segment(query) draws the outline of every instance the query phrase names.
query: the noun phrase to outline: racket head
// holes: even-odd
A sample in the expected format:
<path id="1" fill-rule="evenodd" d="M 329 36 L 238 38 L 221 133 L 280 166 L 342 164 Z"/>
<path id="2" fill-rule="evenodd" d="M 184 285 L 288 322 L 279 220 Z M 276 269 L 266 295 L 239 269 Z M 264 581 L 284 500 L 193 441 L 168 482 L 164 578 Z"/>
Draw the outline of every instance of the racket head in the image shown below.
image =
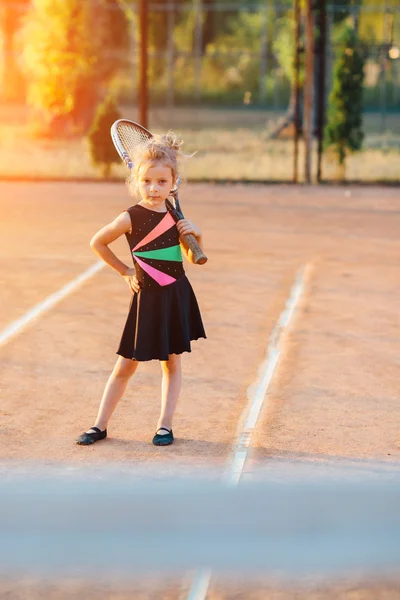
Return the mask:
<path id="1" fill-rule="evenodd" d="M 135 152 L 139 146 L 144 144 L 153 137 L 153 134 L 145 128 L 136 122 L 125 119 L 119 119 L 112 124 L 110 133 L 112 140 L 117 151 L 120 156 L 125 162 L 129 169 L 132 169 L 133 165 L 133 157 Z"/>
<path id="2" fill-rule="evenodd" d="M 112 140 L 119 155 L 128 167 L 129 169 L 133 169 L 133 157 L 135 152 L 139 146 L 145 144 L 149 139 L 153 138 L 153 134 L 148 130 L 138 123 L 127 119 L 119 119 L 113 123 L 110 131 Z M 179 175 L 174 187 L 170 192 L 172 195 L 176 194 L 181 180 Z"/>

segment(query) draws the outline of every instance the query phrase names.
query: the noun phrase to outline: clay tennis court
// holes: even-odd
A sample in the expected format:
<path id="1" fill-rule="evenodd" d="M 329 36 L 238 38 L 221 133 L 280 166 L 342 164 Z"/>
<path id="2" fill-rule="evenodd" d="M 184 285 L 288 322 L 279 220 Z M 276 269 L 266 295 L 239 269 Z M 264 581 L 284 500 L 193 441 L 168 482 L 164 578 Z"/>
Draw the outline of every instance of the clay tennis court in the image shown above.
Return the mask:
<path id="1" fill-rule="evenodd" d="M 395 479 L 400 474 L 400 418 L 399 403 L 400 329 L 398 302 L 400 291 L 400 195 L 396 188 L 258 186 L 186 185 L 181 194 L 185 214 L 202 228 L 209 261 L 204 267 L 186 265 L 201 308 L 208 339 L 192 343 L 192 353 L 184 356 L 184 377 L 180 403 L 174 421 L 175 444 L 165 449 L 151 446 L 159 409 L 160 366 L 155 362 L 141 364 L 109 426 L 109 439 L 87 448 L 74 445 L 75 437 L 93 424 L 104 385 L 113 366 L 130 299 L 128 285 L 106 266 L 49 310 L 1 345 L 0 467 L 3 478 L 17 469 L 28 474 L 45 465 L 60 474 L 91 467 L 98 474 L 103 466 L 125 470 L 144 468 L 149 476 L 221 472 L 229 462 L 248 400 L 247 393 L 265 357 L 269 336 L 284 307 L 299 269 L 305 268 L 304 289 L 284 341 L 283 353 L 256 428 L 242 480 L 293 480 L 311 476 L 329 477 L 334 475 L 378 481 Z M 92 234 L 131 204 L 123 184 L 0 183 L 1 224 L 0 229 L 2 330 L 98 262 L 88 245 Z M 306 582 L 302 589 L 268 581 L 228 583 L 213 579 L 207 598 L 245 600 L 306 598 L 399 599 L 400 581 L 368 582 L 356 578 L 342 583 Z M 137 589 L 85 581 L 45 582 L 31 579 L 16 584 L 14 580 L 0 583 L 0 596 L 12 599 L 98 597 L 117 599 L 184 599 L 191 582 L 137 582 Z M 118 255 L 130 263 L 128 244 L 122 238 L 113 247 Z"/>

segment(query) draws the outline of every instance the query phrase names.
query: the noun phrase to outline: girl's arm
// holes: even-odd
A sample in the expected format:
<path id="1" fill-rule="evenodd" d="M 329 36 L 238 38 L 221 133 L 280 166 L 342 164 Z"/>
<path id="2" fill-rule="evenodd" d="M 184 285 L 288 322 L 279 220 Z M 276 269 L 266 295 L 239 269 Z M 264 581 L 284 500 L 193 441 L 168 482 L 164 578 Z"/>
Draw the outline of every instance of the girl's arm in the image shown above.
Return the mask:
<path id="1" fill-rule="evenodd" d="M 183 252 L 185 256 L 191 263 L 195 263 L 192 252 L 185 240 L 182 236 L 190 233 L 194 235 L 201 249 L 203 249 L 202 242 L 202 237 L 201 230 L 194 223 L 187 219 L 183 219 L 178 221 L 176 225 L 180 234 L 180 244 Z"/>
<path id="2" fill-rule="evenodd" d="M 90 242 L 90 246 L 95 253 L 107 264 L 121 275 L 124 276 L 129 269 L 112 251 L 108 246 L 113 242 L 126 233 L 131 230 L 131 220 L 128 212 L 125 212 L 120 215 L 112 222 L 101 229 L 94 235 Z"/>
<path id="3" fill-rule="evenodd" d="M 111 223 L 107 225 L 94 235 L 90 242 L 90 246 L 99 257 L 122 276 L 125 280 L 130 288 L 132 293 L 139 292 L 140 288 L 140 284 L 136 276 L 135 269 L 124 264 L 111 250 L 108 245 L 129 231 L 131 231 L 131 221 L 129 213 L 125 212 L 120 215 Z"/>

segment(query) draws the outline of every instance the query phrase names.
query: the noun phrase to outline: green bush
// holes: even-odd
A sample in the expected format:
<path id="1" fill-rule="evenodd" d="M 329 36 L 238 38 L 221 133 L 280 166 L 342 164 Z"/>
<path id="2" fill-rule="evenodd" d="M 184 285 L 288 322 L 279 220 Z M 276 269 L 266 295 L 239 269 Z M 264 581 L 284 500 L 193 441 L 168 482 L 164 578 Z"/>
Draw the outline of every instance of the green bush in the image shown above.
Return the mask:
<path id="1" fill-rule="evenodd" d="M 107 178 L 110 175 L 112 164 L 120 163 L 120 159 L 111 139 L 110 132 L 110 128 L 115 121 L 122 117 L 113 99 L 108 98 L 99 106 L 94 118 L 92 126 L 88 134 L 87 139 L 92 165 L 97 168 L 100 168 L 103 177 Z"/>
<path id="2" fill-rule="evenodd" d="M 359 48 L 359 44 L 356 32 L 352 24 L 347 21 L 338 26 L 337 39 L 338 48 L 334 66 L 333 85 L 329 99 L 327 124 L 325 130 L 325 146 L 331 149 L 336 156 L 340 172 L 340 177 L 344 180 L 345 172 L 345 161 L 347 154 L 361 149 L 364 135 L 362 129 L 363 97 L 364 60 Z"/>

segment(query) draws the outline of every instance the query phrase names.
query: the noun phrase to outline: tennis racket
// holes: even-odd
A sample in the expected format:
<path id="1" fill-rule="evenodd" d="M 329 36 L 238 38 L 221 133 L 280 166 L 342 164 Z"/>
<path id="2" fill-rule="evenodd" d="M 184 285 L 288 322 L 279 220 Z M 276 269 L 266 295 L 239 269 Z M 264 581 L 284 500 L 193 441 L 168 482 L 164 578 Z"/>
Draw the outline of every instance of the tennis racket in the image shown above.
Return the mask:
<path id="1" fill-rule="evenodd" d="M 152 133 L 140 125 L 132 121 L 125 119 L 119 119 L 111 126 L 111 138 L 118 153 L 130 170 L 133 166 L 132 158 L 136 149 L 153 137 Z M 173 199 L 173 202 L 167 199 L 166 204 L 168 210 L 176 222 L 184 218 L 180 205 L 178 197 L 178 187 L 180 181 L 178 177 L 175 187 L 170 193 Z M 203 252 L 193 234 L 182 235 L 185 240 L 193 255 L 194 262 L 201 265 L 207 262 L 207 257 Z"/>

